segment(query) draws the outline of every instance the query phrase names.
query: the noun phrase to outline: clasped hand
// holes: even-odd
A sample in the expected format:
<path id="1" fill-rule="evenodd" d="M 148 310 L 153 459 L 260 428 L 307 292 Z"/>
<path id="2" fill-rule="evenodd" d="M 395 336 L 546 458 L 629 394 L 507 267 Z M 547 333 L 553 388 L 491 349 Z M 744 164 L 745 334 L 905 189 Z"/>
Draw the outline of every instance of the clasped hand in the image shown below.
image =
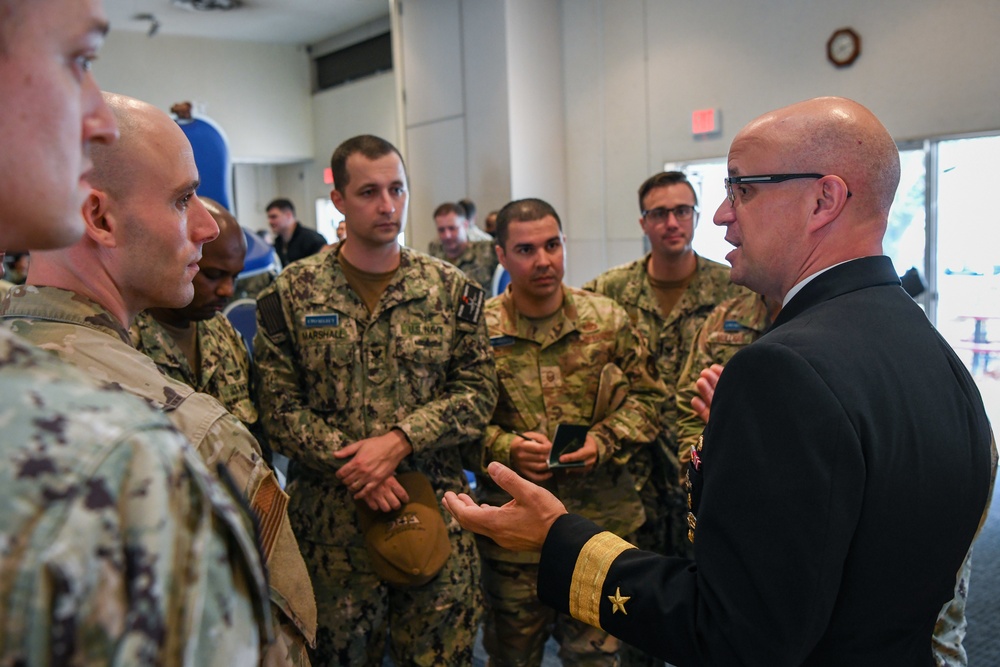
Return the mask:
<path id="1" fill-rule="evenodd" d="M 404 457 L 412 452 L 412 447 L 404 434 L 396 429 L 386 434 L 361 440 L 346 446 L 334 453 L 335 457 L 341 459 L 354 457 L 337 471 L 336 476 L 351 492 L 355 499 L 362 500 L 373 510 L 385 512 L 398 509 L 409 500 L 408 494 L 395 477 L 395 470 Z"/>

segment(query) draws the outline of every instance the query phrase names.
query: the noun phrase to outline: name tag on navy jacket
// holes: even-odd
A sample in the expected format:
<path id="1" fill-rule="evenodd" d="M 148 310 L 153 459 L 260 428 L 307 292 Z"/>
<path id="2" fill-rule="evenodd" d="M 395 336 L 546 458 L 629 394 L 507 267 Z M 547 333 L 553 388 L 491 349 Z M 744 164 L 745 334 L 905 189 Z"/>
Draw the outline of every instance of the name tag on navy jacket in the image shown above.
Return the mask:
<path id="1" fill-rule="evenodd" d="M 304 326 L 308 328 L 323 327 L 334 327 L 339 326 L 339 314 L 334 313 L 332 314 L 323 314 L 305 315 Z"/>

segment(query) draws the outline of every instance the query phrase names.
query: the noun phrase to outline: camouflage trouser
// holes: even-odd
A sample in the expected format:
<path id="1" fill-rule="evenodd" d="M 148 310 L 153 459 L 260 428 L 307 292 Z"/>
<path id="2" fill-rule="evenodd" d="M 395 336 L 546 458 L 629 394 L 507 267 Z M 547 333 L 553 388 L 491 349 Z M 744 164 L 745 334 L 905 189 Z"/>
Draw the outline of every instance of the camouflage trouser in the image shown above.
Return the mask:
<path id="1" fill-rule="evenodd" d="M 318 616 L 317 648 L 310 653 L 314 667 L 360 665 L 381 666 L 388 632 L 390 654 L 396 666 L 470 665 L 482 607 L 479 579 L 479 563 L 473 535 L 464 531 L 451 535 L 452 553 L 441 573 L 429 583 L 412 589 L 395 588 L 384 583 L 366 567 L 363 571 L 344 570 L 342 563 L 351 561 L 349 556 L 331 546 L 300 540 L 301 550 L 311 576 L 316 599 Z"/>
<path id="2" fill-rule="evenodd" d="M 614 666 L 619 664 L 617 656 L 620 641 L 603 631 L 562 614 L 541 603 L 537 597 L 537 564 L 513 563 L 483 558 L 483 585 L 487 603 L 483 641 L 484 647 L 489 655 L 491 667 L 521 667 L 541 665 L 545 644 L 551 634 L 560 644 L 559 656 L 565 666 Z"/>
<path id="3" fill-rule="evenodd" d="M 669 556 L 693 557 L 693 547 L 688 537 L 687 515 L 688 511 L 686 487 L 678 482 L 678 465 L 675 454 L 669 453 L 673 442 L 668 438 L 662 437 L 655 445 L 647 448 L 630 459 L 629 466 L 634 478 L 641 484 L 640 493 L 647 521 L 633 534 L 635 544 L 641 549 Z"/>

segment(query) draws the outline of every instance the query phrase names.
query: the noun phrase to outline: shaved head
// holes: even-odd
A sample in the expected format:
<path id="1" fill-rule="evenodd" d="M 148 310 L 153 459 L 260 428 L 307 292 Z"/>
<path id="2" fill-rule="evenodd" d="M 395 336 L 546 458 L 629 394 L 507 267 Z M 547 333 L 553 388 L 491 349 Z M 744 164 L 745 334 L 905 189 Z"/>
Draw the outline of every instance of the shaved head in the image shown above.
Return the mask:
<path id="1" fill-rule="evenodd" d="M 763 115 L 746 126 L 736 137 L 760 143 L 781 154 L 781 161 L 787 172 L 814 172 L 839 175 L 846 181 L 856 204 L 865 214 L 887 217 L 899 182 L 900 168 L 898 150 L 890 134 L 873 113 L 859 103 L 841 97 L 821 97 L 794 104 Z"/>
<path id="2" fill-rule="evenodd" d="M 192 279 L 198 274 L 203 245 L 216 237 L 219 227 L 196 195 L 199 181 L 193 150 L 184 132 L 164 111 L 144 102 L 120 95 L 105 94 L 103 100 L 119 125 L 121 138 L 115 145 L 96 145 L 91 152 L 93 167 L 88 179 L 91 188 L 81 210 L 85 229 L 83 239 L 69 248 L 33 255 L 32 278 L 40 284 L 61 287 L 90 296 L 103 305 L 126 326 L 139 311 L 152 307 L 179 308 L 190 302 L 193 296 Z"/>
<path id="3" fill-rule="evenodd" d="M 854 101 L 837 97 L 821 97 L 797 103 L 765 114 L 745 126 L 733 139 L 728 158 L 729 177 L 800 175 L 805 177 L 763 182 L 738 180 L 713 217 L 714 224 L 726 227 L 726 241 L 735 247 L 728 255 L 731 280 L 779 302 L 801 280 L 835 264 L 861 257 L 881 255 L 888 216 L 899 180 L 900 170 L 898 150 L 888 131 L 868 109 Z"/>
<path id="4" fill-rule="evenodd" d="M 119 141 L 112 144 L 100 144 L 91 148 L 91 158 L 94 164 L 89 180 L 93 188 L 107 192 L 114 198 L 120 198 L 125 196 L 141 172 L 135 168 L 134 160 L 141 152 L 136 149 L 152 133 L 154 121 L 163 119 L 156 117 L 163 113 L 151 105 L 131 97 L 105 92 L 103 96 L 115 119 L 119 129 Z"/>
<path id="5" fill-rule="evenodd" d="M 208 197 L 200 197 L 206 209 L 215 220 L 219 228 L 219 236 L 213 241 L 204 245 L 203 251 L 207 252 L 207 249 L 215 244 L 226 245 L 230 244 L 241 247 L 244 255 L 246 251 L 246 239 L 241 226 L 230 212 L 218 202 Z"/>

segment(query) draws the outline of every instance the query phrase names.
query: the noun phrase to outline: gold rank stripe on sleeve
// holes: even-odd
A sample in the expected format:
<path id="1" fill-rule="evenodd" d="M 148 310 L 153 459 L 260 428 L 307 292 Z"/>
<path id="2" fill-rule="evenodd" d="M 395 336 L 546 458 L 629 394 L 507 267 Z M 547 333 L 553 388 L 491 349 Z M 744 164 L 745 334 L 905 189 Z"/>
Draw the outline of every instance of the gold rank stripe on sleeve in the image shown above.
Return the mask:
<path id="1" fill-rule="evenodd" d="M 596 627 L 600 627 L 600 606 L 603 599 L 602 593 L 603 585 L 612 563 L 625 550 L 637 548 L 610 532 L 602 532 L 590 539 L 581 550 L 574 569 L 570 590 L 569 610 L 572 617 Z"/>

